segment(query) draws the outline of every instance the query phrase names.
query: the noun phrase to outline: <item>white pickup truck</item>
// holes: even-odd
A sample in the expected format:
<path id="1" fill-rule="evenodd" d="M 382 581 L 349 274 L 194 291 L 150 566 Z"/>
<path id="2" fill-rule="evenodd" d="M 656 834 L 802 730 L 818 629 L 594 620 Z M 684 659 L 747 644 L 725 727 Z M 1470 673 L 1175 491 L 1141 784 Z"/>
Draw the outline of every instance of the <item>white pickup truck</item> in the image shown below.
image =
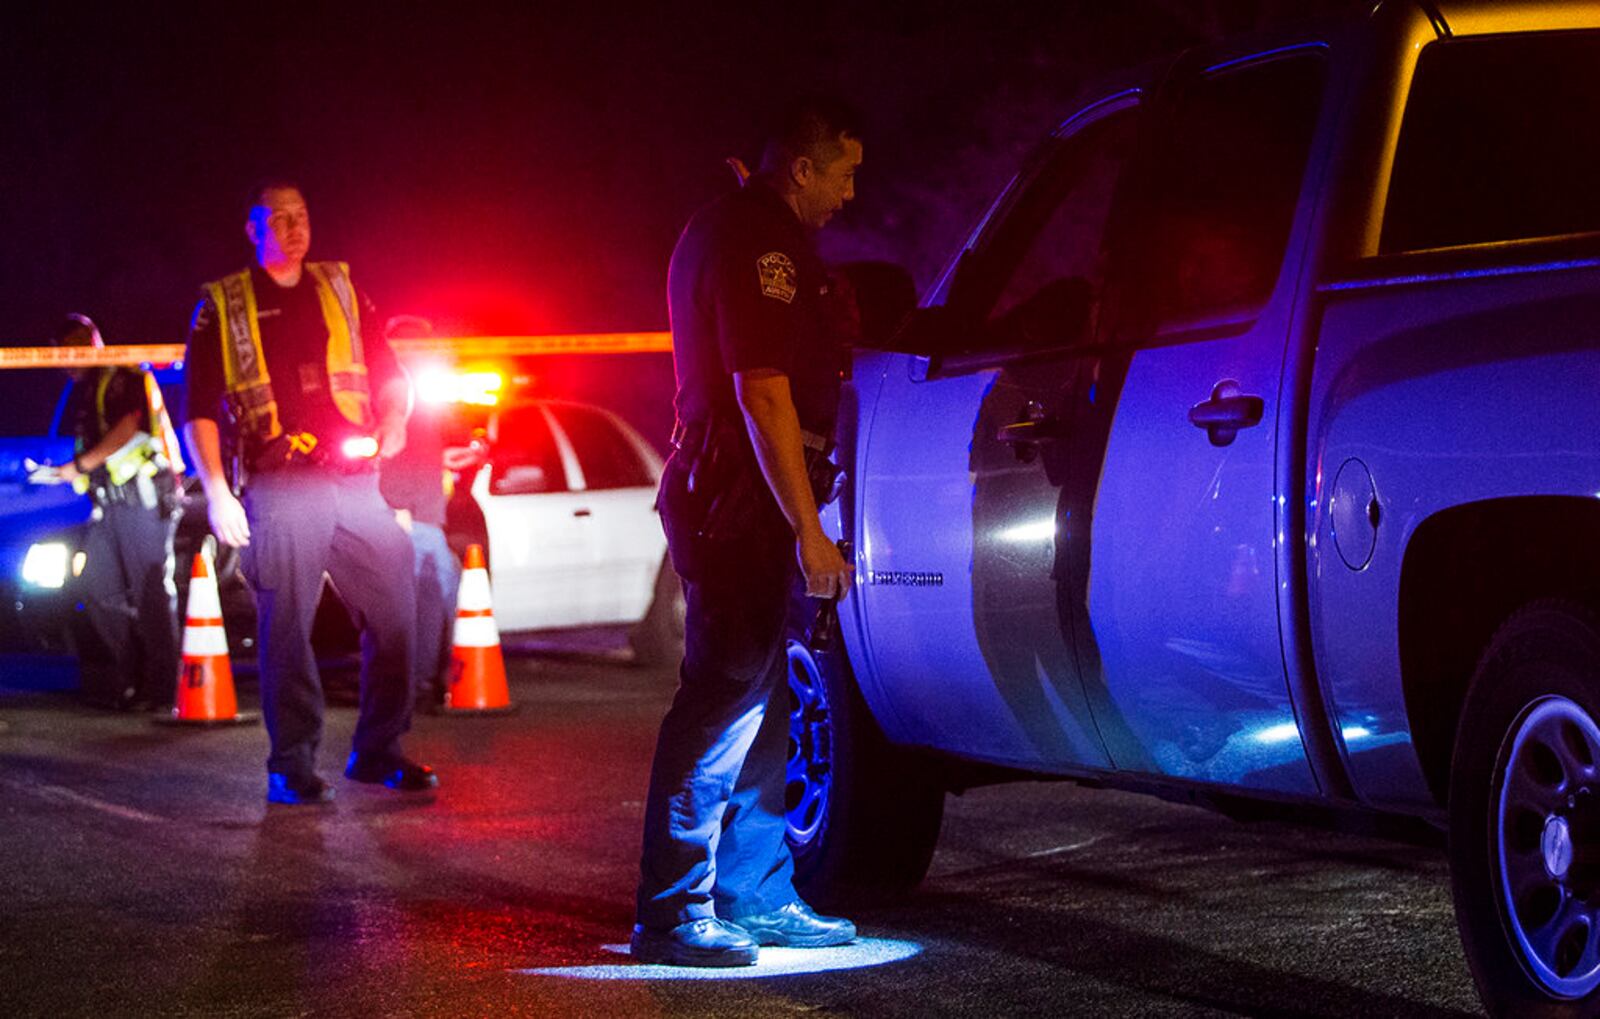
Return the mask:
<path id="1" fill-rule="evenodd" d="M 1600 3 L 1385 1 L 1365 14 L 1271 39 L 1186 53 L 1094 90 L 1047 136 L 904 326 L 858 357 L 845 397 L 839 459 L 853 478 L 830 525 L 853 542 L 859 585 L 841 605 L 841 645 L 827 654 L 791 641 L 790 839 L 808 892 L 916 884 L 933 852 L 945 792 L 1006 777 L 1055 776 L 1179 797 L 1228 810 L 1419 822 L 1447 831 L 1462 938 L 1485 1005 L 1496 1015 L 1594 1015 L 1600 1008 L 1600 275 Z"/>

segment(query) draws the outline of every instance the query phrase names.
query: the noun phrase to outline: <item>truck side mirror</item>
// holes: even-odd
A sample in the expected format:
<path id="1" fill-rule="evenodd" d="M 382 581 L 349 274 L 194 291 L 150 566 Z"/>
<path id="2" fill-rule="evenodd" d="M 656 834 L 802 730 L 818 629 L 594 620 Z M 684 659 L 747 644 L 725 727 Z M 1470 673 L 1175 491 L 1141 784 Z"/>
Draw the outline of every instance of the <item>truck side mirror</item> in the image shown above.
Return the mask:
<path id="1" fill-rule="evenodd" d="M 1095 297 L 1093 284 L 1085 277 L 1073 276 L 1050 281 L 991 323 L 988 329 L 987 343 L 990 347 L 1022 351 L 1034 351 L 1078 345 L 1088 340 Z"/>
<path id="2" fill-rule="evenodd" d="M 849 297 L 853 299 L 857 334 L 853 339 L 854 346 L 882 350 L 900 349 L 891 345 L 906 319 L 915 309 L 917 302 L 916 288 L 910 273 L 899 265 L 882 261 L 858 261 L 841 265 L 836 270 Z"/>
<path id="3" fill-rule="evenodd" d="M 927 357 L 936 357 L 953 353 L 960 349 L 962 332 L 958 327 L 956 317 L 947 306 L 935 306 L 913 309 L 901 322 L 895 334 L 881 349 Z"/>

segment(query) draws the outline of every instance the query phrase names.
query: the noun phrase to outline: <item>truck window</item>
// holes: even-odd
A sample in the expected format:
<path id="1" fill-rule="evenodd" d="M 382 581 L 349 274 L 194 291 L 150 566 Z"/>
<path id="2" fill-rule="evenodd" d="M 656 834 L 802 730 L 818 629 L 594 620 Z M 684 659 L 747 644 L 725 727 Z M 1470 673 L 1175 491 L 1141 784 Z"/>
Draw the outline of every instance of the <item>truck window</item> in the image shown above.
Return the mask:
<path id="1" fill-rule="evenodd" d="M 1181 91 L 1151 167 L 1148 217 L 1141 235 L 1131 290 L 1136 320 L 1158 332 L 1214 320 L 1254 315 L 1270 295 L 1279 272 L 1296 209 L 1321 99 L 1326 67 L 1318 50 L 1201 74 Z"/>
<path id="2" fill-rule="evenodd" d="M 1380 250 L 1391 253 L 1600 231 L 1600 32 L 1554 32 L 1435 41 L 1420 54 L 1400 133 L 1387 201 Z"/>
<path id="3" fill-rule="evenodd" d="M 654 482 L 648 469 L 631 443 L 605 415 L 589 408 L 557 405 L 551 408 L 562 430 L 566 433 L 581 466 L 586 489 L 597 490 L 652 486 Z"/>
<path id="4" fill-rule="evenodd" d="M 567 482 L 559 451 L 541 409 L 535 405 L 507 409 L 499 417 L 491 457 L 490 492 L 494 495 L 524 495 L 567 491 Z"/>
<path id="5" fill-rule="evenodd" d="M 1104 279 L 1103 239 L 1115 192 L 1136 135 L 1137 108 L 1114 112 L 1061 142 L 1037 178 L 1015 207 L 995 244 L 996 262 L 1012 266 L 997 279 L 998 294 L 987 316 L 986 346 L 1010 349 L 1036 349 L 1067 346 L 1088 339 L 1094 304 L 1098 301 Z"/>

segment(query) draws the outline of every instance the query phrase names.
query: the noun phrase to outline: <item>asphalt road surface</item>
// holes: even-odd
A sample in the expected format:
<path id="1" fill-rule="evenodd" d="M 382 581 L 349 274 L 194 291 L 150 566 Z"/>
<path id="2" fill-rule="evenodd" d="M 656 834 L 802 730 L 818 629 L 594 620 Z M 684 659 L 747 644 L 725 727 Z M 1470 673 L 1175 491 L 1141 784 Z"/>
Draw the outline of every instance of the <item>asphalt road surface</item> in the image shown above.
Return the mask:
<path id="1" fill-rule="evenodd" d="M 1442 1017 L 1480 1014 L 1454 929 L 1444 862 L 1439 850 L 1271 823 L 1240 824 L 1195 808 L 1063 784 L 1033 783 L 980 789 L 951 800 L 931 877 L 910 900 L 856 911 L 863 943 L 821 952 L 769 951 L 754 970 L 712 973 L 630 965 L 625 952 L 648 756 L 676 677 L 607 655 L 541 653 L 512 660 L 515 717 L 419 718 L 408 749 L 442 773 L 438 794 L 414 797 L 339 781 L 331 808 L 270 808 L 264 803 L 264 730 L 179 731 L 79 706 L 68 694 L 24 690 L 49 663 L 0 658 L 0 1016 L 1193 1016 Z M 330 708 L 322 770 L 337 776 L 354 719 L 353 708 Z"/>

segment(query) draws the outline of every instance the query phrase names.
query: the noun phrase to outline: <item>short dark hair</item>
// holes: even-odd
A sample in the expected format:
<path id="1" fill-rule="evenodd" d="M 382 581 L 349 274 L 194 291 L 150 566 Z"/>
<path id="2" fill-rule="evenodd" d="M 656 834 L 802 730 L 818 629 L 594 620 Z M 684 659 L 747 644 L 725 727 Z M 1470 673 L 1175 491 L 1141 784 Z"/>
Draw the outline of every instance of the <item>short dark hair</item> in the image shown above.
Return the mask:
<path id="1" fill-rule="evenodd" d="M 247 194 L 245 206 L 247 220 L 256 207 L 262 204 L 266 193 L 273 190 L 296 190 L 303 198 L 305 193 L 298 181 L 290 177 L 273 176 L 259 178 L 254 182 Z"/>
<path id="2" fill-rule="evenodd" d="M 94 322 L 86 315 L 76 312 L 65 315 L 52 338 L 55 346 L 82 346 L 91 344 L 93 335 L 98 331 Z"/>
<path id="3" fill-rule="evenodd" d="M 841 138 L 859 139 L 861 132 L 861 118 L 854 106 L 834 96 L 813 95 L 797 98 L 782 108 L 769 124 L 765 133 L 761 166 L 765 170 L 775 170 L 800 157 L 810 158 L 814 163 L 826 164 L 838 158 L 842 151 Z"/>

